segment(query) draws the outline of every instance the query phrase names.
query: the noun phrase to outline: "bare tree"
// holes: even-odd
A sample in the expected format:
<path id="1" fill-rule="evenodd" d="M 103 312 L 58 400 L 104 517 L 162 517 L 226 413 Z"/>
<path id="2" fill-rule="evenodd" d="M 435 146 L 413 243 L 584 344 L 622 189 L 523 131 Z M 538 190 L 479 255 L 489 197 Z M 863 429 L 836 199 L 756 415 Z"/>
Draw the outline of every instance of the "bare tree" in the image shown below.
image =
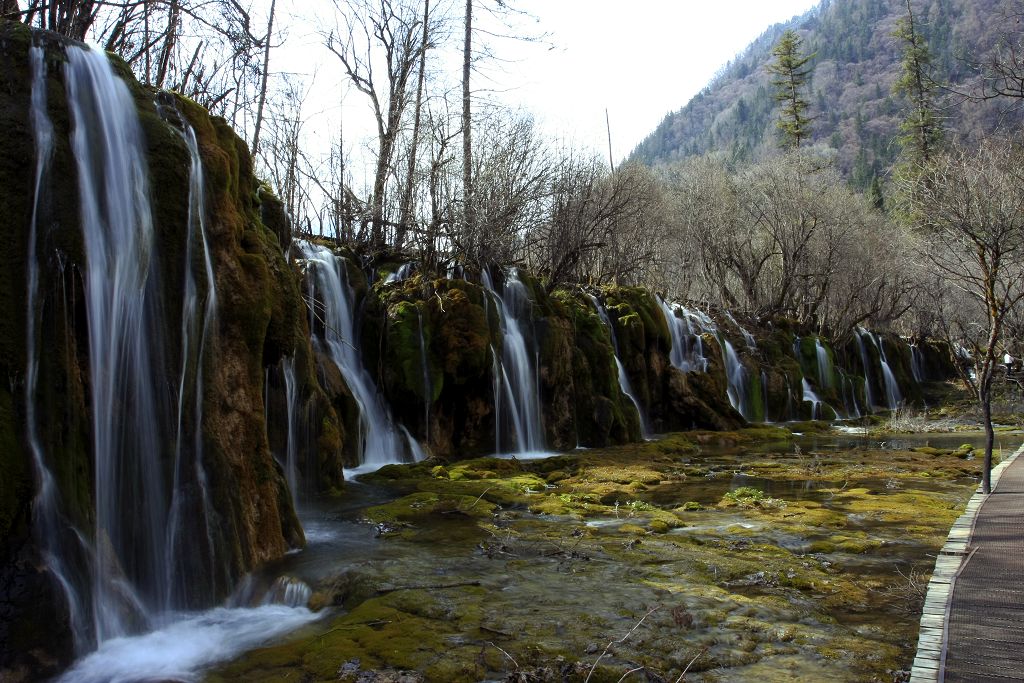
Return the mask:
<path id="1" fill-rule="evenodd" d="M 652 220 L 659 193 L 648 173 L 636 165 L 627 165 L 610 175 L 604 163 L 597 155 L 584 156 L 570 150 L 563 153 L 562 159 L 552 172 L 546 219 L 539 224 L 535 266 L 546 279 L 549 292 L 564 283 L 588 281 L 598 283 L 624 280 L 639 273 L 654 260 L 654 243 L 659 226 L 657 220 Z"/>
<path id="2" fill-rule="evenodd" d="M 1022 169 L 1024 151 L 1019 141 L 987 139 L 975 151 L 956 147 L 924 168 L 915 192 L 916 210 L 928 239 L 922 253 L 931 269 L 946 281 L 958 300 L 955 307 L 947 311 L 946 325 L 951 343 L 968 348 L 973 359 L 974 372 L 966 377 L 981 406 L 986 436 L 986 450 L 982 490 L 990 492 L 991 455 L 994 437 L 991 419 L 991 387 L 1008 318 L 1024 299 L 1024 173 Z"/>
<path id="3" fill-rule="evenodd" d="M 276 0 L 272 0 L 268 14 L 268 22 L 266 35 L 263 41 L 263 56 L 260 87 L 256 106 L 254 130 L 251 151 L 254 156 L 258 155 L 261 128 L 266 100 L 273 28 L 276 4 Z"/>
<path id="4" fill-rule="evenodd" d="M 548 186 L 552 170 L 547 149 L 529 116 L 492 111 L 492 115 L 480 121 L 475 153 L 471 155 L 474 190 L 471 198 L 474 221 L 450 232 L 450 238 L 455 254 L 463 260 L 482 266 L 494 263 L 513 263 L 525 257 L 530 228 L 542 222 L 544 211 L 543 201 L 549 190 Z"/>
<path id="5" fill-rule="evenodd" d="M 385 241 L 385 194 L 404 113 L 411 97 L 410 79 L 426 46 L 422 38 L 419 14 L 402 0 L 353 0 L 345 6 L 337 5 L 345 24 L 340 34 L 332 33 L 326 38 L 326 46 L 339 58 L 349 82 L 369 99 L 377 128 L 377 155 L 370 206 L 372 226 L 370 242 L 374 248 L 383 248 Z M 379 76 L 379 66 L 383 67 L 383 81 Z"/>
<path id="6" fill-rule="evenodd" d="M 401 250 L 404 244 L 406 231 L 411 227 L 413 215 L 413 199 L 418 147 L 419 147 L 426 72 L 426 56 L 430 41 L 429 29 L 430 23 L 430 0 L 424 0 L 422 20 L 422 35 L 421 42 L 424 48 L 420 50 L 415 102 L 413 112 L 413 120 L 412 137 L 408 157 L 407 171 L 401 204 L 395 243 L 397 249 Z"/>

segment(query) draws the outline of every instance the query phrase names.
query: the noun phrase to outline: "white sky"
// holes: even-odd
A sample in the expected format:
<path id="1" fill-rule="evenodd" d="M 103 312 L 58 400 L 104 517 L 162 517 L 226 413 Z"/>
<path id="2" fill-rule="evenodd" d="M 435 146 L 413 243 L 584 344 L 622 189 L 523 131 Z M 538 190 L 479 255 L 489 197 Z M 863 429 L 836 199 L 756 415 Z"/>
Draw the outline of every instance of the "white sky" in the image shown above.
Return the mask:
<path id="1" fill-rule="evenodd" d="M 709 82 L 716 72 L 772 24 L 788 20 L 818 4 L 811 0 L 525 0 L 519 4 L 539 18 L 539 27 L 551 33 L 555 50 L 532 50 L 533 54 L 519 64 L 510 79 L 519 79 L 519 87 L 505 96 L 535 113 L 550 131 L 607 153 L 606 108 L 610 119 L 613 153 L 617 164 L 669 113 L 682 107 Z"/>
<path id="2" fill-rule="evenodd" d="M 816 0 L 516 0 L 512 4 L 536 18 L 521 20 L 517 29 L 536 34 L 547 33 L 546 41 L 531 44 L 505 40 L 493 42 L 493 51 L 507 62 L 486 67 L 487 78 L 477 77 L 475 87 L 494 89 L 494 97 L 533 113 L 544 132 L 558 140 L 607 155 L 606 107 L 610 118 L 614 157 L 617 165 L 670 112 L 680 108 L 707 84 L 716 72 L 770 25 L 787 20 L 817 4 Z M 347 148 L 356 153 L 371 146 L 367 100 L 359 92 L 338 90 L 343 79 L 336 58 L 322 48 L 321 34 L 332 27 L 315 22 L 312 29 L 292 22 L 284 46 L 273 55 L 271 69 L 316 77 L 303 108 L 309 120 L 303 133 L 327 149 L 341 99 L 344 103 Z M 288 13 L 309 15 L 329 6 L 329 0 L 294 0 L 283 8 Z M 460 65 L 456 60 L 449 68 L 451 81 L 458 84 Z M 461 25 L 455 26 L 451 54 L 457 55 Z M 454 14 L 461 18 L 461 0 L 447 0 L 455 5 Z M 356 130 L 365 130 L 363 141 L 354 140 Z"/>

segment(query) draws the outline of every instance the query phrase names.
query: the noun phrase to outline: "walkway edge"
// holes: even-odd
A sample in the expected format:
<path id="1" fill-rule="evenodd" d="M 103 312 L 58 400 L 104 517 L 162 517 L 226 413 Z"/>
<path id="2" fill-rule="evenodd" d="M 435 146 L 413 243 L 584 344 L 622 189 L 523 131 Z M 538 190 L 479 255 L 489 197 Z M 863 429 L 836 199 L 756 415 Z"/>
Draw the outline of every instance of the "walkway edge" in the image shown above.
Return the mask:
<path id="1" fill-rule="evenodd" d="M 982 491 L 980 484 L 966 506 L 964 513 L 956 520 L 950 530 L 945 544 L 938 554 L 926 594 L 920 625 L 918 644 L 909 683 L 932 683 L 940 681 L 944 663 L 945 637 L 948 623 L 950 604 L 956 577 L 971 554 L 969 545 L 979 511 L 987 497 Z M 1016 458 L 1024 453 L 1024 444 L 992 470 L 992 489 L 995 490 L 1002 473 Z"/>

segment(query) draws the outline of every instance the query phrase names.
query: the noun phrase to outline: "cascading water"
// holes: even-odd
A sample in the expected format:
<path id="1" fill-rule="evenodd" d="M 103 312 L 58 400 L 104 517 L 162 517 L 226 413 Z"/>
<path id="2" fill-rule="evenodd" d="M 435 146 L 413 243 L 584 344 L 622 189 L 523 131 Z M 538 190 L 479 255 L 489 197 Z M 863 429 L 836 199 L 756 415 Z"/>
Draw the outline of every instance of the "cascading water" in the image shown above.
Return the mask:
<path id="1" fill-rule="evenodd" d="M 388 274 L 384 281 L 385 284 L 387 284 L 404 281 L 412 274 L 415 267 L 414 261 L 401 264 L 398 269 Z"/>
<path id="2" fill-rule="evenodd" d="M 733 346 L 709 316 L 702 312 L 679 306 L 674 306 L 659 298 L 659 303 L 671 335 L 672 345 L 669 358 L 673 366 L 685 372 L 697 371 L 707 372 L 708 362 L 704 349 L 702 334 L 713 334 L 720 344 L 727 379 L 727 396 L 732 406 L 748 421 L 755 419 L 750 398 L 750 381 L 747 369 L 740 360 Z"/>
<path id="3" fill-rule="evenodd" d="M 870 379 L 871 372 L 870 371 L 871 366 L 869 354 L 863 339 L 864 335 L 869 334 L 862 328 L 858 327 L 855 332 L 858 344 L 864 375 L 864 381 L 865 395 L 868 412 L 873 411 L 876 404 L 875 398 L 872 389 L 872 385 Z"/>
<path id="4" fill-rule="evenodd" d="M 614 359 L 617 367 L 619 388 L 630 399 L 637 411 L 643 438 L 650 438 L 651 432 L 646 414 L 633 391 L 631 384 L 620 357 L 620 351 L 614 327 L 602 302 L 594 294 L 589 296 L 599 316 L 609 333 L 614 352 Z"/>
<path id="5" fill-rule="evenodd" d="M 915 344 L 909 344 L 911 356 L 911 368 L 914 381 L 919 384 L 925 380 L 925 361 L 924 356 L 919 347 Z"/>
<path id="6" fill-rule="evenodd" d="M 857 331 L 867 336 L 875 346 L 878 352 L 886 393 L 887 407 L 891 410 L 899 406 L 902 401 L 902 395 L 896 378 L 887 360 L 884 342 L 880 336 L 875 333 L 871 333 L 866 330 L 860 329 Z"/>
<path id="7" fill-rule="evenodd" d="M 879 350 L 881 365 L 886 386 L 886 390 L 889 409 L 895 409 L 902 401 L 902 397 L 898 382 L 888 362 L 884 346 L 884 341 L 879 338 L 875 340 Z"/>
<path id="8" fill-rule="evenodd" d="M 743 337 L 746 345 L 748 349 L 753 350 L 757 349 L 756 341 L 753 335 L 739 324 L 739 323 L 730 311 L 726 310 L 725 314 L 728 319 L 737 329 Z"/>
<path id="9" fill-rule="evenodd" d="M 802 397 L 802 401 L 811 403 L 812 408 L 811 419 L 815 420 L 821 418 L 821 408 L 822 402 L 815 392 L 813 390 L 806 378 L 802 378 L 802 388 L 803 392 Z"/>
<path id="10" fill-rule="evenodd" d="M 153 613 L 169 607 L 171 590 L 166 581 L 168 562 L 165 539 L 168 526 L 166 496 L 161 453 L 172 438 L 159 416 L 168 412 L 158 370 L 163 354 L 157 280 L 158 276 L 143 138 L 133 99 L 124 83 L 117 79 L 103 53 L 70 45 L 67 50 L 66 82 L 73 126 L 72 146 L 77 166 L 86 261 L 85 278 L 95 470 L 95 571 L 93 597 L 95 631 L 98 642 L 139 630 Z"/>
<path id="11" fill-rule="evenodd" d="M 851 378 L 844 372 L 840 372 L 841 382 L 841 392 L 844 402 L 844 406 L 847 418 L 861 418 L 862 414 L 858 403 L 854 384 Z"/>
<path id="12" fill-rule="evenodd" d="M 713 323 L 704 315 L 679 306 L 672 305 L 659 297 L 659 304 L 670 333 L 672 344 L 670 352 L 670 361 L 673 366 L 685 372 L 698 371 L 703 373 L 707 370 L 708 362 L 704 352 L 702 333 L 712 331 Z"/>
<path id="13" fill-rule="evenodd" d="M 722 347 L 727 377 L 727 392 L 731 405 L 747 420 L 751 422 L 754 418 L 750 398 L 748 371 L 739 359 L 733 345 L 720 333 L 718 339 Z"/>
<path id="14" fill-rule="evenodd" d="M 163 334 L 175 328 L 163 316 L 157 252 L 149 201 L 146 148 L 134 100 L 125 83 L 117 78 L 103 53 L 68 44 L 65 80 L 72 127 L 71 146 L 76 165 L 85 260 L 82 270 L 87 327 L 95 518 L 91 544 L 56 516 L 54 483 L 47 477 L 37 434 L 34 408 L 37 286 L 35 216 L 29 248 L 29 376 L 27 383 L 30 447 L 40 466 L 40 490 L 33 524 L 39 534 L 50 536 L 54 524 L 62 527 L 40 545 L 44 555 L 54 555 L 53 571 L 68 597 L 71 617 L 98 647 L 60 678 L 70 682 L 125 680 L 193 680 L 200 668 L 225 659 L 317 617 L 308 610 L 273 605 L 248 609 L 215 609 L 200 614 L 181 611 L 206 598 L 217 573 L 202 463 L 203 358 L 210 345 L 216 306 L 213 266 L 205 236 L 202 169 L 194 137 L 186 125 L 180 132 L 192 155 L 186 269 L 183 285 L 181 334 L 182 368 L 175 398 L 167 381 Z M 78 538 L 91 572 L 91 597 L 82 600 L 59 574 L 60 559 L 52 543 L 69 534 Z M 49 155 L 42 93 L 32 98 L 39 159 Z M 43 56 L 33 53 L 34 75 L 40 76 Z M 37 207 L 45 167 L 42 163 L 37 170 Z M 82 652 L 83 641 L 76 627 L 76 643 Z"/>
<path id="15" fill-rule="evenodd" d="M 66 561 L 68 553 L 63 546 L 68 542 L 79 544 L 79 535 L 74 532 L 69 533 L 60 514 L 60 495 L 52 473 L 47 465 L 43 446 L 39 436 L 36 412 L 36 393 L 38 376 L 37 335 L 39 283 L 40 277 L 37 244 L 40 238 L 39 225 L 43 220 L 43 194 L 46 188 L 52 160 L 54 131 L 47 110 L 45 53 L 41 47 L 34 46 L 29 50 L 32 76 L 31 103 L 31 120 L 36 150 L 33 208 L 29 230 L 27 263 L 26 362 L 25 394 L 27 439 L 36 477 L 37 489 L 32 508 L 34 531 L 46 565 L 64 596 L 67 605 L 75 652 L 82 653 L 88 639 L 88 628 L 81 608 L 82 600 Z"/>
<path id="16" fill-rule="evenodd" d="M 433 383 L 431 378 L 429 360 L 427 351 L 426 332 L 422 311 L 418 305 L 416 308 L 418 324 L 419 338 L 419 345 L 423 385 L 424 409 L 424 437 L 426 443 L 430 444 L 430 419 L 431 405 L 433 397 Z"/>
<path id="17" fill-rule="evenodd" d="M 287 422 L 286 453 L 284 465 L 285 476 L 296 508 L 298 508 L 300 500 L 304 497 L 300 480 L 298 461 L 298 442 L 300 429 L 299 420 L 300 407 L 299 403 L 298 380 L 296 375 L 295 358 L 290 356 L 282 361 L 283 376 L 285 385 L 286 413 Z"/>
<path id="18" fill-rule="evenodd" d="M 499 453 L 511 446 L 519 453 L 537 453 L 545 450 L 537 376 L 537 363 L 524 331 L 532 325 L 532 303 L 527 289 L 514 268 L 506 272 L 501 293 L 497 292 L 486 269 L 482 276 L 483 285 L 495 300 L 503 334 L 503 346 L 500 358 L 495 353 L 495 378 L 496 448 Z M 506 425 L 510 428 L 514 443 L 508 444 L 504 438 Z"/>
<path id="19" fill-rule="evenodd" d="M 833 386 L 833 364 L 828 351 L 821 342 L 820 338 L 816 338 L 815 343 L 819 382 L 819 388 L 827 388 Z"/>
<path id="20" fill-rule="evenodd" d="M 318 340 L 341 372 L 359 407 L 359 466 L 354 473 L 375 470 L 387 464 L 406 462 L 415 458 L 395 424 L 389 408 L 363 363 L 361 349 L 354 321 L 355 303 L 353 293 L 347 282 L 346 261 L 333 253 L 326 247 L 304 241 L 297 241 L 293 243 L 303 257 L 310 290 L 310 315 L 316 317 L 315 307 L 318 302 L 322 304 L 322 338 Z M 310 324 L 312 330 L 318 328 L 314 318 Z"/>
<path id="21" fill-rule="evenodd" d="M 167 584 L 176 595 L 171 596 L 172 604 L 203 605 L 212 602 L 213 595 L 196 595 L 196 586 L 188 577 L 200 572 L 225 584 L 229 581 L 229 569 L 216 566 L 215 538 L 212 526 L 213 513 L 203 456 L 203 438 L 202 427 L 205 360 L 217 314 L 217 296 L 213 264 L 206 232 L 206 209 L 204 172 L 195 131 L 175 108 L 173 113 L 181 126 L 179 133 L 190 154 L 189 199 L 181 330 L 182 355 L 178 399 L 178 410 L 174 478 L 167 536 L 166 556 L 170 559 Z M 200 523 L 204 533 L 199 538 L 185 520 Z M 196 275 L 197 268 L 202 272 L 202 289 Z M 203 584 L 210 587 L 214 581 Z"/>

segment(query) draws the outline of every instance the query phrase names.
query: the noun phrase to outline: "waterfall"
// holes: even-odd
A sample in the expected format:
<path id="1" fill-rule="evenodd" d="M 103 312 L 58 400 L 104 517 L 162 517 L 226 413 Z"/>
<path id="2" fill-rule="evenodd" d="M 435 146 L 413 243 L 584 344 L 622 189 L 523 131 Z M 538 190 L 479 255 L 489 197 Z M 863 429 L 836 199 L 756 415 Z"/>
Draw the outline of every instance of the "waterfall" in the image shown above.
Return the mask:
<path id="1" fill-rule="evenodd" d="M 833 365 L 828 351 L 821 342 L 820 338 L 816 338 L 815 342 L 819 381 L 819 388 L 827 388 L 833 386 Z"/>
<path id="2" fill-rule="evenodd" d="M 743 337 L 746 345 L 748 349 L 753 350 L 757 349 L 756 341 L 753 335 L 739 324 L 739 323 L 730 311 L 726 310 L 725 315 L 730 322 L 736 327 Z"/>
<path id="3" fill-rule="evenodd" d="M 802 399 L 805 402 L 811 402 L 812 408 L 811 419 L 816 420 L 820 418 L 821 414 L 821 408 L 822 402 L 813 390 L 806 378 L 802 378 L 802 388 L 803 392 Z"/>
<path id="4" fill-rule="evenodd" d="M 911 356 L 911 369 L 914 380 L 919 384 L 924 381 L 926 377 L 925 368 L 925 361 L 923 353 L 916 344 L 909 344 Z"/>
<path id="5" fill-rule="evenodd" d="M 389 284 L 406 280 L 412 273 L 415 267 L 415 262 L 406 262 L 393 272 L 388 274 L 384 281 L 385 284 Z"/>
<path id="6" fill-rule="evenodd" d="M 422 311 L 418 305 L 416 308 L 419 332 L 419 346 L 421 362 L 423 385 L 424 409 L 424 442 L 430 444 L 430 412 L 433 396 L 433 384 L 431 378 L 428 353 L 427 352 L 426 335 Z"/>
<path id="7" fill-rule="evenodd" d="M 727 379 L 727 394 L 731 404 L 746 420 L 751 421 L 755 417 L 751 409 L 749 397 L 749 380 L 747 368 L 741 362 L 731 342 L 719 332 L 718 339 L 722 347 Z"/>
<path id="8" fill-rule="evenodd" d="M 197 589 L 189 577 L 199 572 L 227 583 L 229 574 L 227 568 L 218 569 L 215 563 L 216 550 L 212 521 L 215 517 L 204 465 L 202 424 L 204 383 L 204 365 L 217 315 L 217 296 L 213 265 L 206 232 L 205 180 L 201 158 L 194 130 L 184 117 L 175 109 L 181 128 L 178 132 L 189 151 L 190 159 L 188 215 L 181 328 L 182 359 L 178 393 L 176 446 L 171 503 L 167 536 L 166 557 L 173 559 L 168 565 L 167 584 L 174 593 L 173 604 L 209 604 L 214 596 L 188 595 Z M 200 519 L 205 533 L 199 539 L 185 521 Z M 196 275 L 197 268 L 201 270 L 204 291 L 201 291 Z M 196 547 L 196 542 L 204 542 L 206 547 Z"/>
<path id="9" fill-rule="evenodd" d="M 388 406 L 363 362 L 360 341 L 356 332 L 354 295 L 347 281 L 346 261 L 332 253 L 327 247 L 304 241 L 297 241 L 292 245 L 297 247 L 304 260 L 310 291 L 311 329 L 317 329 L 317 318 L 324 331 L 320 342 L 329 356 L 341 372 L 359 408 L 359 471 L 371 471 L 388 464 L 405 462 L 415 457 L 408 450 L 404 439 L 396 426 Z M 317 303 L 322 304 L 322 309 L 317 309 Z"/>
<path id="10" fill-rule="evenodd" d="M 713 332 L 715 327 L 712 321 L 702 313 L 668 303 L 659 297 L 658 301 L 671 337 L 670 361 L 673 366 L 685 372 L 697 371 L 705 372 L 709 364 L 705 355 L 702 334 L 706 332 Z"/>
<path id="11" fill-rule="evenodd" d="M 875 346 L 878 352 L 886 393 L 887 407 L 891 410 L 897 408 L 902 401 L 902 397 L 898 383 L 894 374 L 887 360 L 884 344 L 884 340 L 876 333 L 872 333 L 858 327 L 858 334 L 866 335 L 872 342 Z M 862 345 L 862 355 L 866 357 L 866 352 Z"/>
<path id="12" fill-rule="evenodd" d="M 505 422 L 511 427 L 516 451 L 522 453 L 536 453 L 545 450 L 537 376 L 537 364 L 535 356 L 531 351 L 524 329 L 529 330 L 532 326 L 532 301 L 525 285 L 520 279 L 515 268 L 506 271 L 501 293 L 497 292 L 486 269 L 482 276 L 484 287 L 495 300 L 503 334 L 503 346 L 500 358 L 495 353 L 495 404 L 497 453 L 506 448 L 502 427 Z"/>
<path id="13" fill-rule="evenodd" d="M 720 344 L 727 380 L 727 396 L 732 406 L 748 421 L 754 418 L 750 399 L 748 370 L 739 359 L 734 347 L 708 315 L 700 311 L 669 304 L 659 297 L 659 303 L 671 335 L 672 345 L 669 358 L 673 366 L 686 372 L 694 371 L 707 372 L 708 360 L 705 354 L 702 335 L 706 333 L 714 335 Z"/>
<path id="14" fill-rule="evenodd" d="M 78 533 L 65 533 L 66 522 L 61 519 L 59 490 L 53 475 L 46 463 L 44 449 L 39 436 L 36 412 L 36 393 L 38 377 L 37 335 L 36 330 L 39 314 L 39 261 L 37 253 L 42 210 L 42 196 L 47 187 L 53 151 L 53 128 L 47 110 L 45 51 L 36 45 L 29 49 L 32 76 L 31 97 L 31 121 L 36 151 L 33 205 L 29 228 L 27 261 L 26 344 L 25 409 L 27 439 L 37 483 L 37 492 L 32 505 L 32 513 L 34 532 L 45 563 L 62 593 L 67 604 L 75 651 L 81 654 L 88 639 L 88 628 L 81 608 L 82 602 L 66 561 L 68 554 L 63 547 L 67 540 L 79 545 Z"/>
<path id="15" fill-rule="evenodd" d="M 652 434 L 646 414 L 632 389 L 631 384 L 620 357 L 620 351 L 614 327 L 603 304 L 595 295 L 589 295 L 599 316 L 609 333 L 613 348 L 620 390 L 628 397 L 636 409 L 640 424 L 643 438 L 648 439 Z"/>
<path id="16" fill-rule="evenodd" d="M 843 372 L 841 375 L 841 384 L 843 400 L 847 418 L 859 418 L 863 416 L 857 401 L 854 384 L 850 376 Z"/>
<path id="17" fill-rule="evenodd" d="M 284 466 L 285 475 L 296 509 L 303 494 L 298 464 L 298 435 L 300 430 L 299 419 L 300 407 L 299 403 L 298 380 L 295 367 L 295 356 L 283 360 L 282 365 L 285 388 L 287 428 L 286 445 L 286 454 Z"/>
<path id="18" fill-rule="evenodd" d="M 871 366 L 869 354 L 863 339 L 864 335 L 869 334 L 862 328 L 858 327 L 855 332 L 859 348 L 864 376 L 864 384 L 868 412 L 873 411 L 876 402 L 872 391 L 872 387 L 870 379 L 871 372 L 870 371 Z"/>
<path id="19" fill-rule="evenodd" d="M 879 337 L 876 341 L 879 351 L 882 370 L 885 383 L 888 402 L 888 408 L 895 409 L 903 401 L 898 382 L 887 360 L 884 345 L 884 341 Z"/>
<path id="20" fill-rule="evenodd" d="M 158 393 L 163 350 L 161 331 L 168 328 L 160 318 L 157 262 L 150 208 L 145 144 L 133 99 L 126 85 L 115 76 L 104 53 L 71 45 L 67 49 L 66 82 L 73 126 L 72 145 L 77 167 L 86 263 L 84 274 L 88 329 L 95 491 L 96 558 L 93 594 L 95 631 L 99 642 L 134 631 L 156 610 L 169 607 L 170 588 L 165 580 L 167 565 L 165 536 L 168 528 L 166 492 L 161 455 L 173 437 L 158 417 L 167 413 L 166 398 Z"/>

